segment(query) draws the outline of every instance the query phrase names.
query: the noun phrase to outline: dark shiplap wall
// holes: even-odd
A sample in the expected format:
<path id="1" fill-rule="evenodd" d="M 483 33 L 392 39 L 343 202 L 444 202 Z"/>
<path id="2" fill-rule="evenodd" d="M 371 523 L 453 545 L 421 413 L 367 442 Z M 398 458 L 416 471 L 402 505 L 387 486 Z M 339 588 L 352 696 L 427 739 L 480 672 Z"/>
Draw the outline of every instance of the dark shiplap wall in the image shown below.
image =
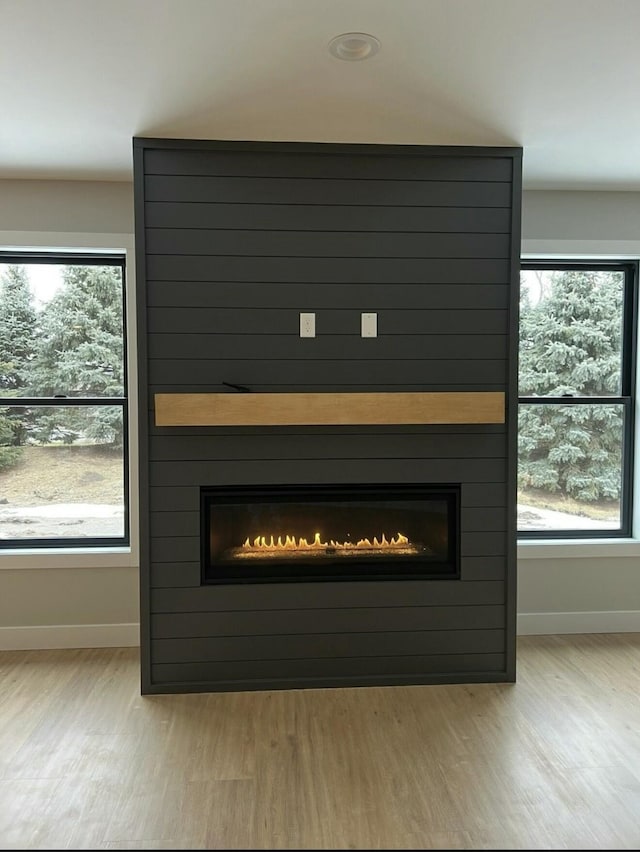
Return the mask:
<path id="1" fill-rule="evenodd" d="M 256 391 L 513 390 L 513 298 L 519 248 L 520 150 L 161 141 L 135 139 L 136 234 L 138 263 L 141 399 L 150 416 L 141 437 L 142 529 L 141 621 L 144 692 L 513 679 L 515 642 L 513 410 L 509 426 L 182 429 L 154 427 L 153 393 L 222 391 L 221 381 L 247 385 Z M 462 580 L 347 582 L 199 586 L 199 489 L 202 484 L 431 482 L 462 483 Z M 360 312 L 378 311 L 379 338 L 360 339 Z M 316 311 L 316 339 L 298 337 L 299 311 Z"/>

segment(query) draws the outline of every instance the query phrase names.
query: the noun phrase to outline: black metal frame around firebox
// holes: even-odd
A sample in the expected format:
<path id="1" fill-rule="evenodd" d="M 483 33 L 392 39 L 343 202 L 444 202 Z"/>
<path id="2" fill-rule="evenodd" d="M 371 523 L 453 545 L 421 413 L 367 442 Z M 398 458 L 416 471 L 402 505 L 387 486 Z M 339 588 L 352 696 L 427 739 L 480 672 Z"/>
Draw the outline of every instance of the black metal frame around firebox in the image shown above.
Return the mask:
<path id="1" fill-rule="evenodd" d="M 297 582 L 310 582 L 343 580 L 458 579 L 460 575 L 460 486 L 455 484 L 376 484 L 350 485 L 290 485 L 202 487 L 200 499 L 201 541 L 201 584 Z M 321 571 L 314 569 L 313 560 L 297 560 L 288 565 L 274 558 L 274 565 L 241 564 L 241 560 L 215 563 L 212 556 L 211 536 L 212 516 L 216 506 L 248 504 L 363 502 L 423 501 L 427 504 L 437 501 L 446 502 L 447 542 L 447 558 L 439 560 L 429 557 L 412 556 L 401 564 L 398 559 L 379 557 L 373 558 L 355 554 L 347 560 L 323 558 Z"/>

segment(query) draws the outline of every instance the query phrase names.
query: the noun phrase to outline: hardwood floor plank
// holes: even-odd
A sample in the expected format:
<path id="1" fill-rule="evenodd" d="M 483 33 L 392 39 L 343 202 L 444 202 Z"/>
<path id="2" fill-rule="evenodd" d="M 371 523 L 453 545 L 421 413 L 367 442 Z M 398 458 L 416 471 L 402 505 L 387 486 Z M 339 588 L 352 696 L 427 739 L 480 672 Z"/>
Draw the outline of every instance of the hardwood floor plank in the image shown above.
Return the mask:
<path id="1" fill-rule="evenodd" d="M 0 652 L 0 848 L 23 849 L 603 849 L 638 849 L 640 843 L 640 633 L 521 637 L 518 643 L 518 683 L 293 690 L 141 696 L 136 648 Z"/>

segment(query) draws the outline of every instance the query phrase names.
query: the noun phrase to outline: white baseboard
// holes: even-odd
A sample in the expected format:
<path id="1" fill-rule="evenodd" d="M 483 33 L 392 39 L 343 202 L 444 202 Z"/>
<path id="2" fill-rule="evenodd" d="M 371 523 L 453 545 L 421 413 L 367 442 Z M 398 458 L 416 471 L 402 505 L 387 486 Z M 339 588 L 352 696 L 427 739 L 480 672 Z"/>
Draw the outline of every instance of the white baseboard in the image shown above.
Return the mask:
<path id="1" fill-rule="evenodd" d="M 111 647 L 131 647 L 139 645 L 139 624 L 135 623 L 113 624 L 57 625 L 0 627 L 0 650 L 22 650 Z"/>
<path id="2" fill-rule="evenodd" d="M 640 611 L 590 611 L 582 612 L 519 613 L 517 619 L 517 631 L 519 635 L 564 634 L 579 633 L 607 633 L 640 632 Z"/>

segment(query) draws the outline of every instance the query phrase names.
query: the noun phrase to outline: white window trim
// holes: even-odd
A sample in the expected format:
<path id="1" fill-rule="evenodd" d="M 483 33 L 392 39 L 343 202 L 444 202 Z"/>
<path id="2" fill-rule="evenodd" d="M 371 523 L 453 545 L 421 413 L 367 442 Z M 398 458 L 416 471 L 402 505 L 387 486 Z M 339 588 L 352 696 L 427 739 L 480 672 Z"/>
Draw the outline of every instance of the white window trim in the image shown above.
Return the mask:
<path id="1" fill-rule="evenodd" d="M 138 474 L 138 411 L 136 298 L 134 238 L 131 234 L 78 233 L 0 231 L 0 250 L 76 252 L 83 253 L 91 251 L 125 254 L 126 270 L 125 310 L 127 334 L 127 366 L 129 421 L 129 485 L 130 547 L 94 547 L 9 549 L 0 551 L 0 570 L 59 568 L 137 567 L 139 563 L 139 497 Z"/>
<path id="2" fill-rule="evenodd" d="M 631 557 L 640 556 L 640 413 L 638 409 L 638 386 L 636 386 L 636 409 L 634 443 L 635 447 L 633 476 L 634 490 L 634 501 L 631 538 L 609 539 L 577 539 L 519 540 L 517 547 L 517 560 L 524 559 Z M 638 261 L 640 257 L 640 240 L 555 240 L 523 239 L 521 245 L 521 259 L 526 260 L 550 259 L 583 260 L 625 260 Z M 640 369 L 635 381 L 640 382 Z M 637 350 L 640 359 L 640 345 Z"/>

